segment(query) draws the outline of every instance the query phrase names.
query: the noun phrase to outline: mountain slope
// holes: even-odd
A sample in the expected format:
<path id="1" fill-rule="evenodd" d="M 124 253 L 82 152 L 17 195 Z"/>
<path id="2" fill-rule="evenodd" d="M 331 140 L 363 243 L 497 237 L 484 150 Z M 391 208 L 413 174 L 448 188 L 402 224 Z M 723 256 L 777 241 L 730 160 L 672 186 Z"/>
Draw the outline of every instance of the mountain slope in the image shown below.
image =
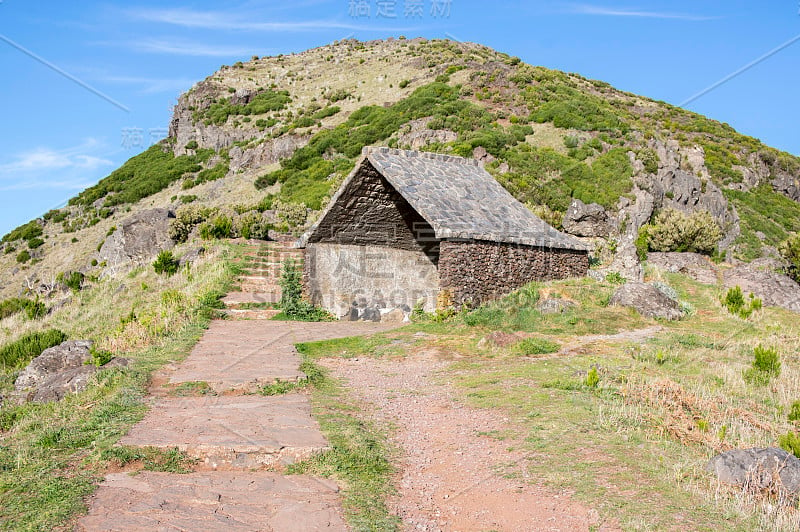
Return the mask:
<path id="1" fill-rule="evenodd" d="M 1 296 L 15 295 L 27 287 L 72 269 L 98 275 L 104 272 L 98 246 L 132 213 L 151 207 L 179 208 L 184 203 L 220 208 L 234 221 L 244 213 L 264 224 L 291 226 L 309 221 L 303 207 L 317 211 L 351 168 L 364 145 L 381 144 L 479 157 L 502 184 L 549 222 L 558 226 L 573 197 L 605 207 L 612 230 L 595 252 L 613 269 L 621 264 L 620 254 L 632 255 L 640 229 L 660 211 L 709 212 L 722 234 L 718 247 L 746 261 L 765 255 L 777 256 L 775 247 L 800 226 L 800 159 L 736 132 L 732 127 L 676 107 L 615 89 L 604 82 L 524 64 L 520 60 L 476 44 L 402 39 L 370 42 L 343 41 L 298 54 L 254 59 L 222 68 L 183 95 L 175 109 L 168 138 L 128 162 L 97 185 L 74 197 L 67 206 L 3 238 Z"/>

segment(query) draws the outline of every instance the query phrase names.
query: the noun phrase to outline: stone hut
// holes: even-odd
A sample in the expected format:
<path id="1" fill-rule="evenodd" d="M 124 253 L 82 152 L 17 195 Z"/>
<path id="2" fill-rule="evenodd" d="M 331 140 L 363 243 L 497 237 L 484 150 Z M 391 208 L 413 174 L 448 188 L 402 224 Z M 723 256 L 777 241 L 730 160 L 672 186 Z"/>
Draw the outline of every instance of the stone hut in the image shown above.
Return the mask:
<path id="1" fill-rule="evenodd" d="M 426 311 L 434 311 L 438 305 L 475 306 L 508 293 L 531 281 L 584 276 L 588 269 L 587 248 L 578 240 L 556 230 L 537 217 L 513 197 L 475 160 L 437 154 L 381 148 L 365 148 L 362 157 L 315 224 L 296 244 L 305 249 L 304 280 L 306 293 L 314 303 L 341 317 L 375 319 L 399 307 L 406 312 L 420 302 Z"/>

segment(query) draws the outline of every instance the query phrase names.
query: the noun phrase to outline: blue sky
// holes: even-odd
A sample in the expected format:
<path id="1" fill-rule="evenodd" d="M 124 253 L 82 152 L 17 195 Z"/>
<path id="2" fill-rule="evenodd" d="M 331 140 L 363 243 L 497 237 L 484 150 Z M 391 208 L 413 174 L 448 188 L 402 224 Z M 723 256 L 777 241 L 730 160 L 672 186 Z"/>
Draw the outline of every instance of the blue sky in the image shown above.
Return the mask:
<path id="1" fill-rule="evenodd" d="M 362 8 L 357 12 L 348 0 L 192 2 L 77 2 L 21 0 L 0 0 L 0 63 L 3 69 L 0 109 L 0 234 L 49 210 L 101 178 L 166 133 L 171 111 L 178 95 L 225 64 L 259 55 L 297 52 L 347 37 L 367 40 L 401 35 L 474 41 L 520 57 L 524 61 L 604 80 L 619 88 L 678 105 L 760 58 L 741 74 L 685 105 L 777 147 L 800 155 L 798 88 L 800 79 L 800 5 L 797 0 L 764 2 L 726 1 L 587 1 L 352 0 Z"/>

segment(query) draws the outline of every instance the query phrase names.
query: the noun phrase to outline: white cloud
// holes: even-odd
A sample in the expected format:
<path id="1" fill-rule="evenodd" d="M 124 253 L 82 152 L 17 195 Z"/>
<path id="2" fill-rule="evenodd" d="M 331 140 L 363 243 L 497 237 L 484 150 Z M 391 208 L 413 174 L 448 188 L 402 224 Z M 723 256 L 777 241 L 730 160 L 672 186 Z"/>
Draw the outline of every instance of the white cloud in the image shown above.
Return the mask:
<path id="1" fill-rule="evenodd" d="M 268 53 L 268 51 L 255 47 L 213 45 L 184 40 L 156 39 L 144 39 L 135 41 L 119 42 L 106 42 L 102 44 L 126 47 L 140 52 L 164 54 L 204 57 L 239 57 L 248 56 L 254 53 Z"/>
<path id="2" fill-rule="evenodd" d="M 95 180 L 97 172 L 111 167 L 115 164 L 110 160 L 96 154 L 103 146 L 95 139 L 88 139 L 79 145 L 61 150 L 44 147 L 38 147 L 16 155 L 13 160 L 0 164 L 0 190 L 60 189 L 69 190 L 83 189 Z"/>
<path id="3" fill-rule="evenodd" d="M 333 30 L 360 31 L 383 31 L 387 29 L 398 31 L 413 31 L 417 27 L 389 28 L 373 25 L 356 24 L 334 20 L 314 20 L 283 22 L 275 21 L 261 21 L 253 20 L 249 15 L 238 15 L 225 11 L 202 11 L 180 8 L 175 9 L 141 9 L 124 11 L 131 18 L 151 22 L 167 24 L 189 28 L 234 31 L 260 31 L 287 32 Z"/>
<path id="4" fill-rule="evenodd" d="M 635 8 L 615 8 L 585 4 L 576 4 L 568 7 L 568 12 L 576 14 L 602 16 L 642 18 L 667 19 L 695 21 L 703 21 L 716 19 L 720 17 L 714 17 L 682 13 L 643 10 Z"/>
<path id="5" fill-rule="evenodd" d="M 147 94 L 151 94 L 167 92 L 184 92 L 196 82 L 187 78 L 166 79 L 142 77 L 120 76 L 101 76 L 96 78 L 103 82 L 133 85 L 137 85 L 141 87 L 141 92 Z"/>

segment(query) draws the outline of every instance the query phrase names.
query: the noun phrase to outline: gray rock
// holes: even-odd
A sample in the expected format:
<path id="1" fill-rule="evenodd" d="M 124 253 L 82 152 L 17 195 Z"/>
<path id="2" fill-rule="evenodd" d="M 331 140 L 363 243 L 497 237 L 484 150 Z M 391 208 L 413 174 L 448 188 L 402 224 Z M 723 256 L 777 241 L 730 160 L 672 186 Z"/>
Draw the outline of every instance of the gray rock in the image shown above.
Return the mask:
<path id="1" fill-rule="evenodd" d="M 77 393 L 86 389 L 90 379 L 98 370 L 96 366 L 89 364 L 69 369 L 50 376 L 42 382 L 31 392 L 27 396 L 27 401 L 43 403 L 60 400 L 67 395 Z"/>
<path id="2" fill-rule="evenodd" d="M 118 357 L 113 358 L 107 363 L 102 366 L 101 369 L 112 369 L 116 368 L 121 369 L 127 369 L 130 365 L 130 360 L 126 358 Z"/>
<path id="3" fill-rule="evenodd" d="M 381 322 L 392 323 L 402 323 L 405 319 L 406 316 L 402 309 L 397 308 L 381 315 Z"/>
<path id="4" fill-rule="evenodd" d="M 20 373 L 15 382 L 15 388 L 20 391 L 38 387 L 54 375 L 70 370 L 81 367 L 91 359 L 90 349 L 93 343 L 89 341 L 68 341 L 57 346 L 47 349 L 40 355 L 32 360 L 28 366 Z"/>
<path id="5" fill-rule="evenodd" d="M 648 264 L 654 266 L 671 273 L 680 273 L 686 275 L 699 282 L 706 284 L 716 284 L 718 280 L 716 267 L 706 256 L 695 253 L 663 252 L 653 252 L 648 254 Z"/>
<path id="6" fill-rule="evenodd" d="M 412 121 L 402 128 L 398 136 L 398 145 L 404 146 L 408 146 L 412 149 L 418 149 L 433 143 L 441 143 L 443 144 L 457 140 L 458 136 L 455 132 L 448 130 L 435 130 L 429 129 L 428 125 L 432 120 L 431 116 Z"/>
<path id="7" fill-rule="evenodd" d="M 202 247 L 193 248 L 187 251 L 179 260 L 179 266 L 182 267 L 188 264 L 193 264 L 202 257 L 205 253 L 205 248 L 201 246 Z"/>
<path id="8" fill-rule="evenodd" d="M 100 257 L 111 266 L 123 265 L 130 262 L 141 263 L 148 262 L 154 258 L 160 251 L 173 248 L 175 243 L 169 238 L 169 225 L 175 214 L 167 209 L 153 209 L 140 212 L 123 221 L 121 225 L 105 242 L 99 252 Z"/>
<path id="9" fill-rule="evenodd" d="M 296 150 L 305 146 L 311 137 L 307 136 L 284 135 L 279 138 L 265 141 L 252 148 L 245 150 L 238 146 L 234 146 L 230 151 L 230 155 L 231 159 L 229 164 L 230 172 L 234 173 L 244 169 L 252 169 L 276 163 L 283 159 L 290 158 Z"/>
<path id="10" fill-rule="evenodd" d="M 739 285 L 745 293 L 749 292 L 760 298 L 765 306 L 776 306 L 800 313 L 800 286 L 787 276 L 767 269 L 758 269 L 758 264 L 743 264 L 724 272 L 724 283 L 727 288 L 732 288 Z"/>
<path id="11" fill-rule="evenodd" d="M 572 309 L 578 305 L 574 302 L 567 300 L 555 298 L 548 298 L 541 300 L 537 304 L 535 308 L 544 314 L 560 314 Z"/>
<path id="12" fill-rule="evenodd" d="M 677 302 L 671 299 L 653 285 L 639 282 L 629 282 L 619 288 L 611 298 L 610 304 L 633 308 L 646 317 L 674 320 L 682 318 L 683 314 Z"/>
<path id="13" fill-rule="evenodd" d="M 746 487 L 755 491 L 769 490 L 775 492 L 784 490 L 791 494 L 796 494 L 800 488 L 800 461 L 796 457 L 781 449 L 775 448 L 752 448 L 750 449 L 736 449 L 722 453 L 712 458 L 707 465 L 707 470 L 716 474 L 720 481 L 729 484 Z"/>
<path id="14" fill-rule="evenodd" d="M 372 307 L 366 307 L 361 315 L 361 319 L 365 321 L 380 322 L 381 320 L 381 315 L 380 311 L 376 308 Z"/>
<path id="15" fill-rule="evenodd" d="M 612 229 L 608 215 L 605 210 L 601 205 L 594 203 L 588 205 L 577 199 L 573 199 L 571 204 L 564 216 L 562 223 L 565 232 L 574 235 L 584 237 L 607 237 L 610 233 Z"/>

